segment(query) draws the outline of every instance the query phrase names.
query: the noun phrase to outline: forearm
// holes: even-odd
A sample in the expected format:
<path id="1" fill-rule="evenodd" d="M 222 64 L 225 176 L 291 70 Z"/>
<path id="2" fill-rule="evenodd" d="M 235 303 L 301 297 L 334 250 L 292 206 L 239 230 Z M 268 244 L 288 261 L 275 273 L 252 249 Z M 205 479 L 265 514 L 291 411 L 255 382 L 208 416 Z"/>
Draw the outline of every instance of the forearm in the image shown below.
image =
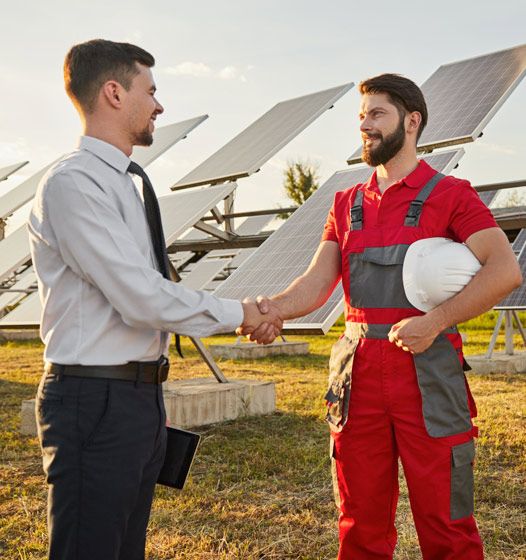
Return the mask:
<path id="1" fill-rule="evenodd" d="M 427 314 L 439 326 L 443 328 L 466 321 L 487 311 L 504 299 L 507 295 L 522 283 L 522 275 L 516 258 L 502 230 L 495 228 L 472 235 L 466 242 L 468 246 L 475 254 L 483 266 L 462 291 Z"/>
<path id="2" fill-rule="evenodd" d="M 331 241 L 324 241 L 320 245 L 307 271 L 301 276 L 294 280 L 286 290 L 270 298 L 278 307 L 284 320 L 292 319 L 306 315 L 324 304 L 330 296 L 341 277 L 341 255 L 338 243 Z"/>
<path id="3" fill-rule="evenodd" d="M 329 283 L 318 280 L 314 281 L 306 275 L 299 277 L 285 290 L 279 294 L 275 295 L 270 298 L 278 307 L 284 320 L 288 320 L 307 315 L 325 303 L 334 289 L 336 283 Z"/>
<path id="4" fill-rule="evenodd" d="M 505 298 L 510 292 L 521 284 L 522 279 L 518 265 L 514 256 L 505 255 L 489 260 L 480 270 L 463 290 L 439 306 L 427 313 L 428 318 L 436 327 L 439 332 L 450 326 L 466 321 L 486 312 Z"/>

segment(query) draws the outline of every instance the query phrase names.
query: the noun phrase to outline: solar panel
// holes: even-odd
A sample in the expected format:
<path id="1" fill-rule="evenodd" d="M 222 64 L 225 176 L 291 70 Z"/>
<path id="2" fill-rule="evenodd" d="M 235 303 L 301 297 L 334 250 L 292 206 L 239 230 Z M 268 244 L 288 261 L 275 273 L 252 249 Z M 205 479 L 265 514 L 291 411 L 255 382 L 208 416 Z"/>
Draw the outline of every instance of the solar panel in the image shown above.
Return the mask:
<path id="1" fill-rule="evenodd" d="M 146 166 L 192 130 L 208 117 L 205 115 L 156 129 L 154 132 L 154 141 L 152 145 L 148 147 L 136 147 L 133 153 L 133 157 L 136 162 L 143 167 Z M 40 180 L 50 167 L 55 164 L 58 159 L 45 167 L 21 184 L 15 187 L 0 198 L 0 219 L 6 218 L 23 205 L 34 197 Z"/>
<path id="2" fill-rule="evenodd" d="M 219 186 L 192 190 L 173 194 L 159 198 L 159 203 L 167 247 L 188 229 L 196 224 L 201 218 L 221 201 L 234 191 L 237 185 L 234 182 Z"/>
<path id="3" fill-rule="evenodd" d="M 34 197 L 36 190 L 41 179 L 51 166 L 55 164 L 58 159 L 43 168 L 35 174 L 0 197 L 0 219 L 4 219 L 11 215 L 15 211 Z"/>
<path id="4" fill-rule="evenodd" d="M 30 260 L 30 250 L 29 241 L 26 226 L 22 225 L 0 242 L 0 282 L 6 278 L 24 264 Z"/>
<path id="5" fill-rule="evenodd" d="M 17 281 L 9 288 L 13 290 L 19 289 L 22 290 L 28 289 L 36 285 L 37 282 L 36 275 L 32 267 L 28 267 L 24 272 L 17 277 Z M 5 292 L 0 294 L 0 314 L 7 306 L 11 306 L 27 295 L 23 292 L 18 292 L 14 291 L 12 292 Z"/>
<path id="6" fill-rule="evenodd" d="M 208 115 L 203 115 L 180 122 L 156 128 L 153 134 L 154 140 L 151 146 L 146 147 L 140 146 L 135 146 L 132 153 L 131 159 L 143 167 L 145 167 L 161 155 L 177 142 L 184 138 L 193 130 L 208 118 Z"/>
<path id="7" fill-rule="evenodd" d="M 189 274 L 182 279 L 181 282 L 186 288 L 196 290 L 204 289 L 208 282 L 224 270 L 230 260 L 226 259 L 211 259 L 209 260 L 203 259 L 197 263 Z"/>
<path id="8" fill-rule="evenodd" d="M 526 44 L 517 47 L 441 66 L 421 87 L 428 109 L 429 121 L 418 143 L 419 149 L 424 150 L 474 141 L 520 82 L 526 73 Z M 352 164 L 361 161 L 361 146 L 347 161 Z"/>
<path id="9" fill-rule="evenodd" d="M 248 176 L 256 171 L 276 153 L 336 102 L 340 98 L 352 88 L 354 84 L 349 83 L 344 85 L 278 103 L 266 113 L 206 160 L 176 183 L 173 188 L 187 187 L 220 182 Z"/>
<path id="10" fill-rule="evenodd" d="M 486 191 L 480 192 L 478 193 L 483 203 L 488 207 L 489 207 L 492 202 L 495 198 L 498 193 L 497 189 L 492 191 Z"/>
<path id="11" fill-rule="evenodd" d="M 10 165 L 2 168 L 0 168 L 0 181 L 2 181 L 6 180 L 9 176 L 17 171 L 29 162 L 25 161 L 20 163 Z"/>
<path id="12" fill-rule="evenodd" d="M 33 327 L 37 328 L 39 326 L 42 312 L 42 306 L 38 292 L 35 292 L 23 300 L 19 306 L 18 306 L 9 313 L 0 319 L 0 328 L 28 328 Z"/>
<path id="13" fill-rule="evenodd" d="M 319 245 L 324 226 L 336 192 L 366 181 L 374 171 L 369 166 L 356 166 L 334 174 L 272 235 L 228 278 L 221 285 L 214 293 L 220 297 L 237 299 L 262 294 L 269 296 L 281 292 L 295 279 L 306 271 Z M 343 291 L 340 283 L 326 303 L 320 308 L 308 315 L 285 323 L 283 331 L 290 334 L 299 333 L 325 334 L 343 311 Z M 426 155 L 422 158 L 437 170 L 447 173 L 454 167 L 463 154 L 463 148 L 435 154 Z"/>
<path id="14" fill-rule="evenodd" d="M 526 310 L 526 284 L 523 284 L 517 288 L 500 303 L 493 308 L 496 310 Z M 526 250 L 522 249 L 518 257 L 519 266 L 520 266 L 523 279 L 526 277 Z M 526 230 L 521 230 L 521 234 Z"/>

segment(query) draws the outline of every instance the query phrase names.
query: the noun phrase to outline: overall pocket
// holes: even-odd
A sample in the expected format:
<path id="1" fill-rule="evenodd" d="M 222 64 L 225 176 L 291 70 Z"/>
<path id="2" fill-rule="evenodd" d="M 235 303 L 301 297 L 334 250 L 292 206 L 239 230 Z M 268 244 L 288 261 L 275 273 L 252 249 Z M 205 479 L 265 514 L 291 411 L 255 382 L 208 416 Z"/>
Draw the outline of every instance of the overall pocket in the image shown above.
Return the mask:
<path id="1" fill-rule="evenodd" d="M 451 447 L 451 473 L 450 508 L 450 518 L 452 521 L 470 516 L 473 512 L 474 508 L 474 486 L 473 465 L 475 454 L 474 440 L 462 444 Z"/>
<path id="2" fill-rule="evenodd" d="M 337 432 L 341 431 L 347 420 L 350 398 L 352 366 L 355 352 L 360 339 L 351 340 L 344 335 L 332 348 L 329 364 L 330 373 L 329 378 L 329 388 L 325 398 L 328 407 L 326 419 L 329 423 L 332 430 Z"/>
<path id="3" fill-rule="evenodd" d="M 367 308 L 386 309 L 396 308 L 403 309 L 412 309 L 413 307 L 406 298 L 402 278 L 402 266 L 408 245 L 393 245 L 384 247 L 366 247 L 362 253 L 350 253 L 348 257 L 350 281 L 349 286 L 349 294 L 351 305 L 356 308 L 367 309 Z"/>
<path id="4" fill-rule="evenodd" d="M 421 353 L 413 355 L 422 401 L 423 416 L 427 432 L 432 437 L 443 437 L 461 434 L 472 428 L 468 403 L 468 398 L 464 373 L 456 351 L 446 336 L 440 334 L 428 349 Z"/>

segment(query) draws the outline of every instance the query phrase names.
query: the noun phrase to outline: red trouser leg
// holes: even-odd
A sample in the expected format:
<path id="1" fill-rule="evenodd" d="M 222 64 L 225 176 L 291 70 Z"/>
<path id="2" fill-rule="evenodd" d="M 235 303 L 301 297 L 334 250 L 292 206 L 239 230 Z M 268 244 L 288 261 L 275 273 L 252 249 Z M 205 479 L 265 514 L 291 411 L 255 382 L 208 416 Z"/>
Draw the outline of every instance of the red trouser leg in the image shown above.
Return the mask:
<path id="1" fill-rule="evenodd" d="M 409 490 L 411 505 L 424 560 L 479 560 L 483 558 L 482 546 L 473 516 L 450 521 L 451 447 L 470 441 L 472 432 L 444 438 L 433 438 L 428 435 L 423 421 L 421 397 L 411 356 L 386 341 L 366 340 L 361 343 L 354 361 L 349 419 L 342 432 L 335 434 L 335 455 L 341 500 L 340 529 L 340 560 L 349 560 L 357 558 L 391 558 L 396 540 L 394 524 L 397 496 L 397 458 L 400 453 Z"/>
<path id="2" fill-rule="evenodd" d="M 424 560 L 483 560 L 482 545 L 473 515 L 452 521 L 450 511 L 452 461 L 451 456 L 451 448 L 469 441 L 473 438 L 472 431 L 453 436 L 437 438 L 430 437 L 426 431 L 421 411 L 421 398 L 412 400 L 400 398 L 397 406 L 393 407 L 392 413 L 395 435 L 408 487 L 411 506 L 422 554 Z M 411 391 L 410 386 L 416 384 L 416 373 L 409 367 L 405 372 L 400 390 L 404 393 Z"/>
<path id="3" fill-rule="evenodd" d="M 341 432 L 332 434 L 334 441 L 334 456 L 336 463 L 340 496 L 340 545 L 339 560 L 370 559 L 391 559 L 396 542 L 396 533 L 394 522 L 398 497 L 398 452 L 392 426 L 385 407 L 381 369 L 377 363 L 371 372 L 367 362 L 368 353 L 363 352 L 365 360 L 361 360 L 364 343 L 379 342 L 367 340 L 360 343 L 353 367 L 351 398 L 348 421 Z"/>

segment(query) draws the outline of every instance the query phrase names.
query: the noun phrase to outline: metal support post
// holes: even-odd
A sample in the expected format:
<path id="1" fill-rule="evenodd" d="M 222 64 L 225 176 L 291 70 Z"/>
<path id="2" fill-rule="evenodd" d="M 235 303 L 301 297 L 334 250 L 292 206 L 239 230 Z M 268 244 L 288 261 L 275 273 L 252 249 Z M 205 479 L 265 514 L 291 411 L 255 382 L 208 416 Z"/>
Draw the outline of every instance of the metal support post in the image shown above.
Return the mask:
<path id="1" fill-rule="evenodd" d="M 526 334 L 523 327 L 518 314 L 516 310 L 513 310 L 512 312 L 516 322 L 519 331 L 522 337 L 524 343 L 526 346 Z"/>
<path id="2" fill-rule="evenodd" d="M 505 310 L 505 353 L 508 355 L 513 355 L 513 336 L 514 332 L 513 325 L 513 315 L 511 310 Z"/>
<path id="3" fill-rule="evenodd" d="M 234 191 L 227 196 L 224 201 L 224 215 L 232 214 L 234 210 Z M 233 218 L 226 218 L 224 221 L 225 229 L 226 234 L 232 234 L 234 231 L 233 222 Z"/>
<path id="4" fill-rule="evenodd" d="M 504 318 L 504 311 L 500 311 L 498 317 L 496 325 L 493 332 L 486 356 L 487 359 L 491 358 L 491 355 L 493 351 L 496 341 L 499 332 Z"/>
<path id="5" fill-rule="evenodd" d="M 200 338 L 189 337 L 190 339 L 203 359 L 206 363 L 216 378 L 218 382 L 223 383 L 227 383 L 229 382 L 222 372 L 212 356 Z"/>

